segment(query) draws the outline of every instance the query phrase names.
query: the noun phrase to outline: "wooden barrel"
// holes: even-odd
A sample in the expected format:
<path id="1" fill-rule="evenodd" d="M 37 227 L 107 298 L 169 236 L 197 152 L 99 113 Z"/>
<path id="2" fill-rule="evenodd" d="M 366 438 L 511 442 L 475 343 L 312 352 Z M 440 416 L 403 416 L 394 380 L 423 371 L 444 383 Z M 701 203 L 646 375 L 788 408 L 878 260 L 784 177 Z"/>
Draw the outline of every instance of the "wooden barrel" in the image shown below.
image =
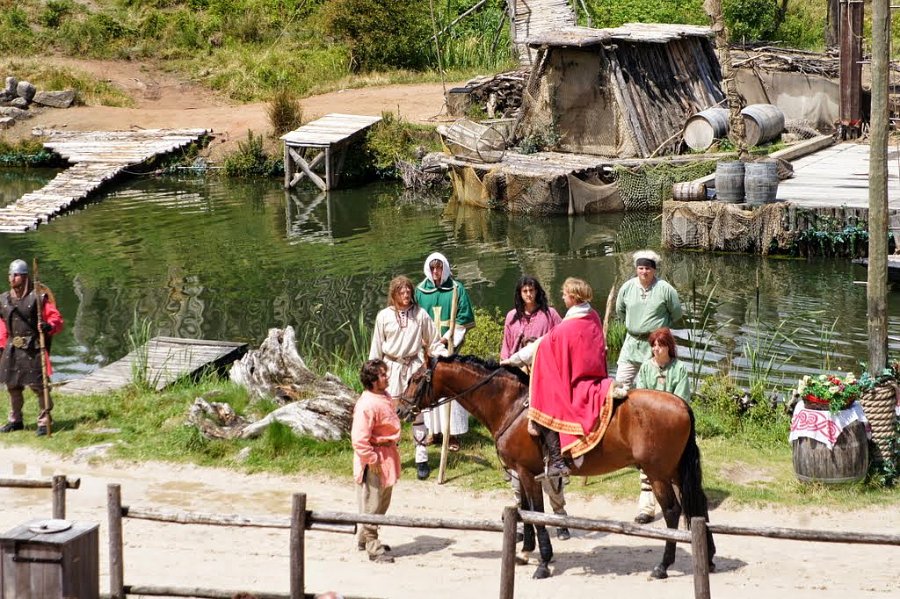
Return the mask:
<path id="1" fill-rule="evenodd" d="M 742 203 L 744 199 L 744 163 L 740 161 L 725 161 L 717 163 L 716 167 L 715 176 L 716 198 L 720 201 L 728 203 Z"/>
<path id="2" fill-rule="evenodd" d="M 745 140 L 748 146 L 752 147 L 778 138 L 784 129 L 785 123 L 784 113 L 778 107 L 771 104 L 752 104 L 745 107 L 741 112 L 745 128 Z"/>
<path id="3" fill-rule="evenodd" d="M 810 438 L 802 437 L 792 442 L 794 472 L 801 482 L 819 482 L 831 484 L 854 482 L 864 479 L 868 469 L 868 443 L 864 424 L 857 420 L 844 429 L 833 448 L 829 449 L 825 444 Z"/>
<path id="4" fill-rule="evenodd" d="M 775 161 L 761 161 L 745 163 L 744 187 L 746 202 L 752 205 L 760 205 L 775 202 L 779 181 Z"/>
<path id="5" fill-rule="evenodd" d="M 683 131 L 683 138 L 685 142 L 691 149 L 700 151 L 708 149 L 712 144 L 714 140 L 724 138 L 728 132 L 728 124 L 729 110 L 724 108 L 711 108 L 692 115 L 686 122 Z"/>
<path id="6" fill-rule="evenodd" d="M 706 199 L 706 185 L 702 182 L 688 181 L 690 182 L 681 182 L 673 184 L 672 195 L 673 199 L 679 201 L 694 201 Z"/>

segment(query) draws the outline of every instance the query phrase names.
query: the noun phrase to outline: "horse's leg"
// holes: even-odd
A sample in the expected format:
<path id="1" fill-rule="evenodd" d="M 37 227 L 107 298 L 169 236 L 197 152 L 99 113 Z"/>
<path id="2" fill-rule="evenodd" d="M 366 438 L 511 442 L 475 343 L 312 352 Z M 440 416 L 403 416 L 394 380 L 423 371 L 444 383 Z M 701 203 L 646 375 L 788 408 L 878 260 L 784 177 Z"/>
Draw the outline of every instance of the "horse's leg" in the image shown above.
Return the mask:
<path id="1" fill-rule="evenodd" d="M 534 480 L 534 475 L 526 471 L 520 471 L 520 481 L 523 499 L 523 505 L 527 503 L 531 511 L 543 513 L 544 509 L 542 488 L 540 483 Z M 533 577 L 539 579 L 550 577 L 551 573 L 549 567 L 553 554 L 549 533 L 544 525 L 535 525 L 540 557 L 540 561 Z M 526 543 L 528 538 L 526 532 Z"/>
<path id="2" fill-rule="evenodd" d="M 676 497 L 673 485 L 668 482 L 652 481 L 651 485 L 655 496 L 663 514 L 668 529 L 677 529 L 681 513 L 681 506 Z M 676 545 L 675 541 L 666 541 L 662 561 L 651 571 L 650 578 L 663 579 L 668 577 L 667 571 L 674 561 Z"/>

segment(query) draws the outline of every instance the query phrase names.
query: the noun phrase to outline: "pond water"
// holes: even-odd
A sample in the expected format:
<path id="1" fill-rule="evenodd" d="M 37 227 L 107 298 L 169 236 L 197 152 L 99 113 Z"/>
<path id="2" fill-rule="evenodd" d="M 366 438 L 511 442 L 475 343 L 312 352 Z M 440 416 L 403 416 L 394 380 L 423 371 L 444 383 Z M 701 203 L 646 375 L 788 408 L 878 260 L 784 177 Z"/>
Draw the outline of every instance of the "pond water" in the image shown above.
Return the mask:
<path id="1" fill-rule="evenodd" d="M 513 216 L 409 196 L 392 183 L 320 195 L 316 190 L 282 191 L 279 181 L 236 182 L 209 178 L 169 176 L 127 179 L 89 205 L 26 234 L 0 235 L 0 254 L 4 265 L 14 258 L 38 258 L 41 278 L 52 288 L 68 326 L 54 342 L 55 379 L 74 378 L 119 358 L 129 351 L 128 335 L 134 322 L 151 322 L 154 334 L 259 343 L 270 327 L 295 326 L 300 336 L 317 339 L 326 349 L 342 351 L 351 344 L 351 331 L 361 316 L 367 324 L 384 304 L 387 283 L 395 274 L 407 274 L 417 283 L 422 277 L 422 261 L 433 250 L 449 256 L 454 273 L 465 283 L 476 306 L 509 310 L 516 279 L 525 272 L 539 277 L 559 308 L 558 290 L 566 276 L 583 276 L 595 289 L 595 305 L 602 311 L 610 288 L 632 274 L 628 251 L 661 245 L 659 216 L 626 214 L 547 218 Z M 728 368 L 742 381 L 753 368 L 769 364 L 787 381 L 824 365 L 857 371 L 867 354 L 865 269 L 843 260 L 802 260 L 688 252 L 664 252 L 660 275 L 675 286 L 698 327 L 677 330 L 682 355 L 703 369 Z M 0 204 L 6 205 L 52 178 L 53 171 L 0 169 Z M 900 351 L 900 293 L 889 295 L 891 356 Z M 688 348 L 705 338 L 709 350 Z"/>

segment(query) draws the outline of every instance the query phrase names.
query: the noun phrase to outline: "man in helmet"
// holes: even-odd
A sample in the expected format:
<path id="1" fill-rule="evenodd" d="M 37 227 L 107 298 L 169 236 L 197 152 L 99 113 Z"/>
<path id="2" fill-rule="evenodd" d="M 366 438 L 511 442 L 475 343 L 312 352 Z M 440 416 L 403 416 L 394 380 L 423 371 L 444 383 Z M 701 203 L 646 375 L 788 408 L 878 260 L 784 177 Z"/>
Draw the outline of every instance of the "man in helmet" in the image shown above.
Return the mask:
<path id="1" fill-rule="evenodd" d="M 38 403 L 41 408 L 38 418 L 37 435 L 42 436 L 48 433 L 52 403 L 47 391 L 47 405 L 44 405 L 44 391 L 39 334 L 43 333 L 47 351 L 43 358 L 47 376 L 50 375 L 49 349 L 51 336 L 61 331 L 63 327 L 63 320 L 48 289 L 42 285 L 36 294 L 25 260 L 16 259 L 10 264 L 9 271 L 10 290 L 0 295 L 0 383 L 6 384 L 10 398 L 11 409 L 6 424 L 0 428 L 0 432 L 5 433 L 24 429 L 22 409 L 24 401 L 24 387 L 30 387 L 38 398 Z M 40 307 L 40 321 L 37 315 Z"/>

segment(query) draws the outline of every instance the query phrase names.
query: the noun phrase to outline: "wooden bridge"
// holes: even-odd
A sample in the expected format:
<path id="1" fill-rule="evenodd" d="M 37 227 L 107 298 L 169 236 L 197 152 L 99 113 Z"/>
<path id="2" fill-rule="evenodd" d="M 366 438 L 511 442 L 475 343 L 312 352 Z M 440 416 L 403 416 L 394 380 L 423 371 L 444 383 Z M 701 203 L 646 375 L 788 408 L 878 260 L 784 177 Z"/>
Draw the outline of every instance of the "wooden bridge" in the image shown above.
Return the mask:
<path id="1" fill-rule="evenodd" d="M 169 153 L 196 142 L 210 134 L 207 129 L 148 129 L 136 131 L 90 131 L 84 132 L 34 129 L 32 134 L 48 138 L 43 145 L 75 165 L 59 174 L 41 189 L 24 195 L 15 202 L 0 209 L 0 232 L 26 232 L 84 201 L 108 182 L 128 169 L 143 164 L 156 156 Z"/>
<path id="2" fill-rule="evenodd" d="M 177 338 L 160 336 L 152 339 L 142 347 L 131 352 L 120 360 L 99 369 L 82 378 L 67 382 L 60 390 L 61 393 L 76 395 L 98 394 L 117 390 L 135 382 L 135 378 L 142 379 L 152 388 L 160 390 L 185 377 L 194 376 L 206 369 L 220 368 L 241 358 L 247 351 L 247 343 Z"/>

